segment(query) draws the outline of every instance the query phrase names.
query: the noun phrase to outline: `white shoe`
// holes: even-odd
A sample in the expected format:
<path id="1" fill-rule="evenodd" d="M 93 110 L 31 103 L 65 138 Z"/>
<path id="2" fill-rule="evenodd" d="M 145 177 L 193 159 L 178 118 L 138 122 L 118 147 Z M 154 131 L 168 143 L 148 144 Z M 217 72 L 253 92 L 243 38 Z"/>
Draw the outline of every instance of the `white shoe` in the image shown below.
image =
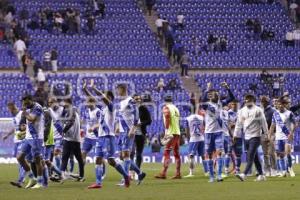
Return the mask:
<path id="1" fill-rule="evenodd" d="M 279 178 L 286 177 L 287 177 L 287 172 L 281 172 L 278 176 Z"/>
<path id="2" fill-rule="evenodd" d="M 193 174 L 189 174 L 183 177 L 186 178 L 190 178 L 195 176 Z"/>
<path id="3" fill-rule="evenodd" d="M 30 188 L 33 189 L 37 189 L 44 188 L 44 186 L 38 183 L 36 184 L 32 187 Z"/>
<path id="4" fill-rule="evenodd" d="M 245 181 L 246 179 L 246 175 L 242 173 L 243 174 L 236 174 L 236 177 L 241 181 Z"/>
<path id="5" fill-rule="evenodd" d="M 271 172 L 270 171 L 266 171 L 265 174 L 266 177 L 270 177 L 271 176 Z"/>
<path id="6" fill-rule="evenodd" d="M 210 173 L 209 175 L 209 172 L 207 172 L 203 175 L 206 177 L 209 177 Z"/>
<path id="7" fill-rule="evenodd" d="M 266 181 L 266 177 L 264 175 L 260 175 L 254 180 L 257 182 Z"/>
<path id="8" fill-rule="evenodd" d="M 33 179 L 30 179 L 28 183 L 25 187 L 25 189 L 31 188 L 32 187 L 37 184 L 37 181 Z"/>
<path id="9" fill-rule="evenodd" d="M 289 173 L 291 177 L 295 177 L 296 175 L 293 170 L 292 168 L 288 168 Z"/>
<path id="10" fill-rule="evenodd" d="M 276 171 L 277 170 L 271 169 L 271 177 L 276 177 L 277 173 Z"/>

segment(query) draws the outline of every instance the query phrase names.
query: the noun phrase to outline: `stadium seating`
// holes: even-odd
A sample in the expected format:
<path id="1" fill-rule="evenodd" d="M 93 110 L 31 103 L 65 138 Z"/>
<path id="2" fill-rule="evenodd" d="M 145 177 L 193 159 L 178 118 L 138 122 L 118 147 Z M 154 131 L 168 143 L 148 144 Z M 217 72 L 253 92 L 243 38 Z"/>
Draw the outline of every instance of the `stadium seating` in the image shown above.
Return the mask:
<path id="1" fill-rule="evenodd" d="M 115 0 L 106 1 L 106 14 L 105 19 L 96 19 L 96 30 L 94 34 L 86 34 L 86 19 L 84 16 L 90 8 L 86 1 L 70 0 L 62 1 L 58 0 L 48 1 L 44 0 L 40 1 L 34 0 L 24 1 L 20 0 L 12 1 L 18 10 L 27 9 L 32 14 L 36 13 L 42 9 L 49 8 L 55 11 L 72 8 L 80 11 L 81 19 L 81 34 L 64 34 L 55 32 L 51 33 L 45 30 L 38 29 L 34 30 L 27 29 L 31 39 L 29 50 L 35 59 L 42 61 L 44 53 L 55 47 L 59 53 L 59 68 L 110 68 L 124 69 L 128 68 L 135 69 L 149 69 L 154 68 L 165 69 L 169 67 L 168 61 L 161 50 L 152 32 L 146 23 L 141 12 L 137 6 L 134 0 L 122 0 L 122 2 Z M 0 66 L 8 65 L 7 62 Z"/>
<path id="2" fill-rule="evenodd" d="M 7 69 L 18 68 L 19 66 L 16 55 L 14 53 L 12 50 L 12 48 L 11 44 L 0 43 L 0 58 L 1 56 L 0 63 L 0 68 L 3 69 Z"/>
<path id="3" fill-rule="evenodd" d="M 160 15 L 172 23 L 176 23 L 176 17 L 179 12 L 185 15 L 186 24 L 183 31 L 176 30 L 177 40 L 182 42 L 192 58 L 192 67 L 195 68 L 287 68 L 298 68 L 300 65 L 299 48 L 287 47 L 284 44 L 285 36 L 286 32 L 294 30 L 295 28 L 280 3 L 266 4 L 245 4 L 240 0 L 181 0 L 162 0 L 157 2 L 157 10 Z M 211 34 L 218 36 L 227 36 L 228 42 L 228 52 L 207 52 L 202 50 L 200 55 L 193 54 L 195 50 L 192 41 L 193 35 L 199 37 L 202 48 L 206 45 L 207 38 Z M 258 19 L 262 24 L 265 30 L 271 31 L 275 33 L 275 38 L 271 40 L 263 41 L 249 36 L 254 35 L 248 31 L 245 25 L 246 19 Z"/>

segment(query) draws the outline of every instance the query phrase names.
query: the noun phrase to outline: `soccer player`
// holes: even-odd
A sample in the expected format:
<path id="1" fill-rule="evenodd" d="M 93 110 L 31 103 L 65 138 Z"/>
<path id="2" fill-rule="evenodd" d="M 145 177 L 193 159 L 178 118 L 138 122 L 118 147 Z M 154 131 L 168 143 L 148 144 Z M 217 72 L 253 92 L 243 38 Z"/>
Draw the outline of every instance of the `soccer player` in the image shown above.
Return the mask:
<path id="1" fill-rule="evenodd" d="M 48 100 L 48 108 L 51 115 L 52 121 L 53 119 L 53 123 L 54 129 L 53 127 L 54 135 L 54 154 L 55 166 L 54 170 L 55 169 L 59 170 L 61 166 L 61 162 L 62 146 L 62 134 L 63 127 L 61 119 L 63 112 L 64 108 L 61 106 L 59 104 L 56 98 L 52 97 L 51 96 Z"/>
<path id="2" fill-rule="evenodd" d="M 181 174 L 180 170 L 181 166 L 181 161 L 179 149 L 180 147 L 180 126 L 179 122 L 180 118 L 180 113 L 178 109 L 172 102 L 172 97 L 170 96 L 166 96 L 165 99 L 165 105 L 163 108 L 163 117 L 165 129 L 165 137 L 164 135 L 165 139 L 166 137 L 170 139 L 166 144 L 164 151 L 164 158 L 163 169 L 160 174 L 156 175 L 155 178 L 160 179 L 166 179 L 166 175 L 169 165 L 171 161 L 170 156 L 171 151 L 173 150 L 175 159 L 176 167 L 176 172 L 175 176 L 172 177 L 172 179 L 181 179 Z"/>
<path id="3" fill-rule="evenodd" d="M 210 176 L 209 182 L 213 182 L 215 181 L 213 165 L 213 153 L 215 152 L 217 156 L 217 162 L 218 166 L 217 175 L 217 182 L 223 181 L 222 175 L 223 161 L 222 157 L 222 153 L 224 149 L 224 135 L 223 131 L 225 126 L 223 121 L 221 117 L 222 106 L 226 105 L 234 99 L 234 97 L 227 83 L 224 82 L 220 85 L 228 91 L 228 96 L 226 99 L 220 100 L 219 94 L 217 90 L 212 89 L 212 84 L 208 83 L 207 87 L 207 91 L 204 93 L 204 97 L 202 101 L 203 103 L 202 107 L 205 111 L 205 150 L 209 157 L 208 164 Z"/>
<path id="4" fill-rule="evenodd" d="M 87 108 L 88 108 L 87 112 L 88 112 L 86 116 L 85 115 L 86 124 L 85 135 L 84 140 L 82 146 L 82 157 L 84 161 L 84 164 L 86 161 L 86 157 L 89 152 L 93 149 L 95 148 L 98 133 L 99 123 L 101 113 L 100 109 L 96 107 L 96 99 L 92 98 L 94 97 L 89 97 L 88 100 Z"/>
<path id="5" fill-rule="evenodd" d="M 223 126 L 224 140 L 224 158 L 225 172 L 224 177 L 228 177 L 229 173 L 229 169 L 231 156 L 231 133 L 229 127 L 229 118 L 228 107 L 226 106 L 222 108 L 221 114 L 221 118 L 223 122 Z"/>
<path id="6" fill-rule="evenodd" d="M 80 118 L 75 107 L 72 106 L 72 100 L 70 99 L 65 99 L 64 102 L 65 106 L 64 107 L 63 132 L 63 150 L 61 170 L 62 174 L 62 179 L 65 180 L 69 177 L 68 176 L 66 172 L 68 162 L 71 155 L 73 153 L 78 162 L 79 166 L 79 177 L 77 177 L 77 181 L 82 182 L 86 181 L 85 180 L 84 175 L 84 164 L 81 153 L 81 149 L 80 145 L 81 140 L 80 131 Z"/>
<path id="7" fill-rule="evenodd" d="M 243 131 L 241 130 L 240 132 L 236 134 L 234 143 L 232 145 L 232 149 L 235 155 L 234 157 L 235 173 L 235 174 L 239 174 L 240 172 L 241 161 L 241 157 L 243 153 Z M 229 128 L 232 134 L 234 132 L 235 126 L 237 120 L 238 102 L 237 100 L 233 100 L 229 105 L 230 109 L 228 112 L 229 120 Z"/>
<path id="8" fill-rule="evenodd" d="M 10 136 L 14 134 L 14 149 L 13 153 L 14 157 L 18 157 L 16 156 L 20 153 L 21 147 L 21 146 L 25 137 L 26 131 L 26 126 L 25 122 L 22 122 L 22 111 L 20 111 L 17 107 L 14 102 L 9 102 L 7 105 L 8 109 L 13 116 L 13 120 L 14 128 L 7 133 L 3 138 L 3 140 L 5 140 Z M 19 176 L 17 181 L 15 182 L 13 181 L 9 183 L 12 185 L 21 188 L 23 183 L 25 179 L 25 171 L 21 165 L 19 163 Z"/>
<path id="9" fill-rule="evenodd" d="M 242 181 L 245 181 L 247 175 L 251 169 L 254 161 L 258 176 L 255 181 L 265 181 L 266 179 L 263 173 L 262 167 L 257 152 L 258 149 L 261 144 L 261 138 L 262 134 L 268 134 L 268 128 L 264 112 L 261 108 L 255 105 L 256 99 L 252 94 L 247 94 L 244 98 L 244 106 L 238 113 L 237 121 L 234 132 L 234 142 L 236 142 L 236 139 L 242 129 L 243 129 L 245 136 L 245 144 L 247 152 L 247 164 L 244 173 L 235 175 Z"/>
<path id="10" fill-rule="evenodd" d="M 125 187 L 129 187 L 130 182 L 129 178 L 128 173 L 126 173 L 122 165 L 116 162 L 115 159 L 116 146 L 115 145 L 115 136 L 114 132 L 115 126 L 115 110 L 113 102 L 114 100 L 114 94 L 110 91 L 105 92 L 105 94 L 98 90 L 95 86 L 92 81 L 91 87 L 96 94 L 101 97 L 104 104 L 101 110 L 100 114 L 100 118 L 97 141 L 96 144 L 96 165 L 95 170 L 96 178 L 96 182 L 88 187 L 88 189 L 95 189 L 102 188 L 102 183 L 104 171 L 104 158 L 107 157 L 108 159 L 108 163 L 113 167 L 123 176 L 125 183 Z M 83 88 L 89 96 L 91 96 L 87 88 Z M 107 154 L 104 153 L 106 148 Z"/>
<path id="11" fill-rule="evenodd" d="M 133 148 L 135 134 L 137 129 L 140 125 L 139 120 L 139 115 L 137 106 L 135 101 L 132 97 L 128 96 L 127 90 L 127 86 L 122 84 L 117 86 L 119 96 L 122 99 L 119 106 L 118 115 L 119 123 L 118 127 L 120 132 L 121 142 L 122 146 L 121 147 L 122 156 L 124 163 L 124 168 L 127 174 L 129 173 L 129 170 L 133 170 L 138 176 L 138 185 L 142 182 L 146 175 L 145 173 L 141 171 L 139 167 L 130 158 L 130 154 Z"/>
<path id="12" fill-rule="evenodd" d="M 286 104 L 288 103 L 285 99 L 281 98 L 278 101 L 278 110 L 276 110 L 273 114 L 272 122 L 271 127 L 269 133 L 269 138 L 271 138 L 275 132 L 275 142 L 277 157 L 279 163 L 280 171 L 279 177 L 286 177 L 288 168 L 287 169 L 287 164 L 285 159 L 288 151 L 288 144 L 292 144 L 293 141 L 295 125 L 294 116 L 292 112 L 286 109 Z"/>
<path id="13" fill-rule="evenodd" d="M 22 104 L 23 110 L 22 114 L 26 119 L 26 134 L 24 142 L 22 145 L 22 149 L 20 154 L 17 159 L 24 169 L 26 174 L 28 174 L 30 180 L 26 187 L 27 188 L 31 188 L 35 189 L 42 188 L 43 178 L 43 171 L 42 160 L 43 150 L 44 128 L 44 119 L 43 108 L 38 103 L 34 102 L 31 95 L 27 95 L 22 98 Z M 30 170 L 30 168 L 25 159 L 25 156 L 30 154 L 33 157 L 37 172 L 37 180 L 34 179 L 34 175 Z"/>
<path id="14" fill-rule="evenodd" d="M 202 158 L 202 162 L 205 174 L 208 172 L 206 158 L 205 160 L 204 151 L 204 145 L 205 147 L 204 138 L 204 128 L 205 130 L 204 118 L 203 116 L 196 114 L 191 114 L 191 115 L 187 117 L 187 136 L 189 139 L 189 157 L 190 161 L 189 168 L 189 173 L 186 177 L 186 178 L 195 176 L 194 175 L 195 161 L 195 156 L 199 156 Z M 193 111 L 196 111 L 195 107 Z M 196 113 L 198 112 L 193 112 Z"/>

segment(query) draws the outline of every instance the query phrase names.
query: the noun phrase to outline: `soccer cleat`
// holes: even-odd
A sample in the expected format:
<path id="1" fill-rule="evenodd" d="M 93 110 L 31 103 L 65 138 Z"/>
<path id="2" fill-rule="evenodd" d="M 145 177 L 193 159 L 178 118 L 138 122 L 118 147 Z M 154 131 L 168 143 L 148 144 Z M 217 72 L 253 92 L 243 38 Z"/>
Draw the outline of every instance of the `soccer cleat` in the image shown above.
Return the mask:
<path id="1" fill-rule="evenodd" d="M 182 179 L 181 175 L 176 175 L 172 177 L 170 178 L 172 179 Z"/>
<path id="2" fill-rule="evenodd" d="M 52 182 L 59 182 L 63 179 L 61 177 L 53 176 L 51 176 L 50 179 Z"/>
<path id="3" fill-rule="evenodd" d="M 258 182 L 265 181 L 266 181 L 266 177 L 263 175 L 259 175 L 254 181 Z"/>
<path id="4" fill-rule="evenodd" d="M 89 186 L 88 185 L 88 189 L 101 189 L 102 187 L 102 185 L 100 184 L 95 183 L 93 184 Z"/>
<path id="5" fill-rule="evenodd" d="M 237 174 L 236 177 L 241 181 L 245 181 L 246 176 L 244 175 L 246 174 Z"/>
<path id="6" fill-rule="evenodd" d="M 166 176 L 162 174 L 159 174 L 154 177 L 157 179 L 166 179 Z"/>
<path id="7" fill-rule="evenodd" d="M 296 176 L 292 168 L 288 168 L 288 171 L 291 177 L 295 177 Z"/>
<path id="8" fill-rule="evenodd" d="M 193 174 L 189 174 L 183 177 L 186 178 L 190 178 L 195 176 Z"/>
<path id="9" fill-rule="evenodd" d="M 142 172 L 142 173 L 138 175 L 138 180 L 137 185 L 140 185 L 146 176 L 146 173 Z"/>
<path id="10" fill-rule="evenodd" d="M 30 179 L 28 183 L 25 187 L 25 189 L 31 188 L 32 187 L 37 184 L 37 181 L 33 179 Z"/>
<path id="11" fill-rule="evenodd" d="M 12 181 L 9 183 L 13 186 L 20 188 L 22 188 L 22 184 L 18 182 L 14 182 Z"/>
<path id="12" fill-rule="evenodd" d="M 271 169 L 271 177 L 276 177 L 276 170 L 275 169 Z"/>
<path id="13" fill-rule="evenodd" d="M 266 171 L 265 174 L 266 177 L 270 177 L 271 176 L 271 172 L 270 171 Z"/>
<path id="14" fill-rule="evenodd" d="M 214 182 L 214 178 L 212 177 L 210 177 L 208 182 L 211 183 L 213 183 Z"/>
<path id="15" fill-rule="evenodd" d="M 78 182 L 84 182 L 85 180 L 85 178 L 83 177 L 79 177 L 75 180 Z"/>
<path id="16" fill-rule="evenodd" d="M 44 188 L 44 186 L 42 184 L 38 183 L 36 184 L 32 187 L 30 188 L 33 189 L 37 189 Z"/>
<path id="17" fill-rule="evenodd" d="M 222 175 L 222 178 L 228 178 L 230 176 L 226 173 L 222 173 L 221 177 Z"/>
<path id="18" fill-rule="evenodd" d="M 280 178 L 287 177 L 287 172 L 282 172 L 278 174 L 279 179 Z"/>
<path id="19" fill-rule="evenodd" d="M 223 182 L 223 180 L 222 176 L 218 176 L 217 178 L 217 182 Z"/>
<path id="20" fill-rule="evenodd" d="M 209 175 L 209 172 L 207 172 L 203 175 L 206 177 L 209 177 L 210 173 Z"/>

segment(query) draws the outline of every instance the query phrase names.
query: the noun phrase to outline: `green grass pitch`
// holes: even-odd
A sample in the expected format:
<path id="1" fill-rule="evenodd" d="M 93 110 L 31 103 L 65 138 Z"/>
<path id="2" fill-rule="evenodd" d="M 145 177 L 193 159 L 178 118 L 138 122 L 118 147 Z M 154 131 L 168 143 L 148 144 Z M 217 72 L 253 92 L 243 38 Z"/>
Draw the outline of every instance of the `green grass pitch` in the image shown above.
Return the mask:
<path id="1" fill-rule="evenodd" d="M 82 183 L 68 181 L 63 184 L 51 183 L 47 189 L 36 190 L 28 189 L 21 189 L 15 188 L 9 185 L 9 181 L 16 179 L 17 173 L 17 169 L 16 165 L 0 165 L 0 200 L 56 200 L 91 200 L 95 199 L 108 200 L 183 200 L 192 200 L 196 199 L 207 200 L 282 200 L 300 200 L 300 166 L 294 165 L 295 173 L 299 175 L 294 178 L 270 178 L 265 182 L 254 182 L 254 177 L 249 177 L 246 182 L 241 182 L 233 176 L 226 179 L 221 183 L 208 183 L 208 178 L 203 176 L 202 169 L 198 167 L 196 176 L 193 178 L 178 180 L 154 180 L 154 175 L 158 173 L 161 168 L 161 164 L 143 164 L 143 169 L 148 174 L 142 185 L 137 186 L 132 182 L 131 188 L 121 188 L 115 185 L 120 179 L 120 177 L 113 168 L 109 167 L 107 176 L 104 181 L 103 188 L 99 190 L 88 190 L 87 187 L 89 184 L 94 182 L 94 165 L 86 165 L 86 182 Z M 182 170 L 184 176 L 188 170 L 188 165 L 183 165 Z M 169 172 L 170 178 L 174 173 L 174 166 L 172 165 Z"/>

